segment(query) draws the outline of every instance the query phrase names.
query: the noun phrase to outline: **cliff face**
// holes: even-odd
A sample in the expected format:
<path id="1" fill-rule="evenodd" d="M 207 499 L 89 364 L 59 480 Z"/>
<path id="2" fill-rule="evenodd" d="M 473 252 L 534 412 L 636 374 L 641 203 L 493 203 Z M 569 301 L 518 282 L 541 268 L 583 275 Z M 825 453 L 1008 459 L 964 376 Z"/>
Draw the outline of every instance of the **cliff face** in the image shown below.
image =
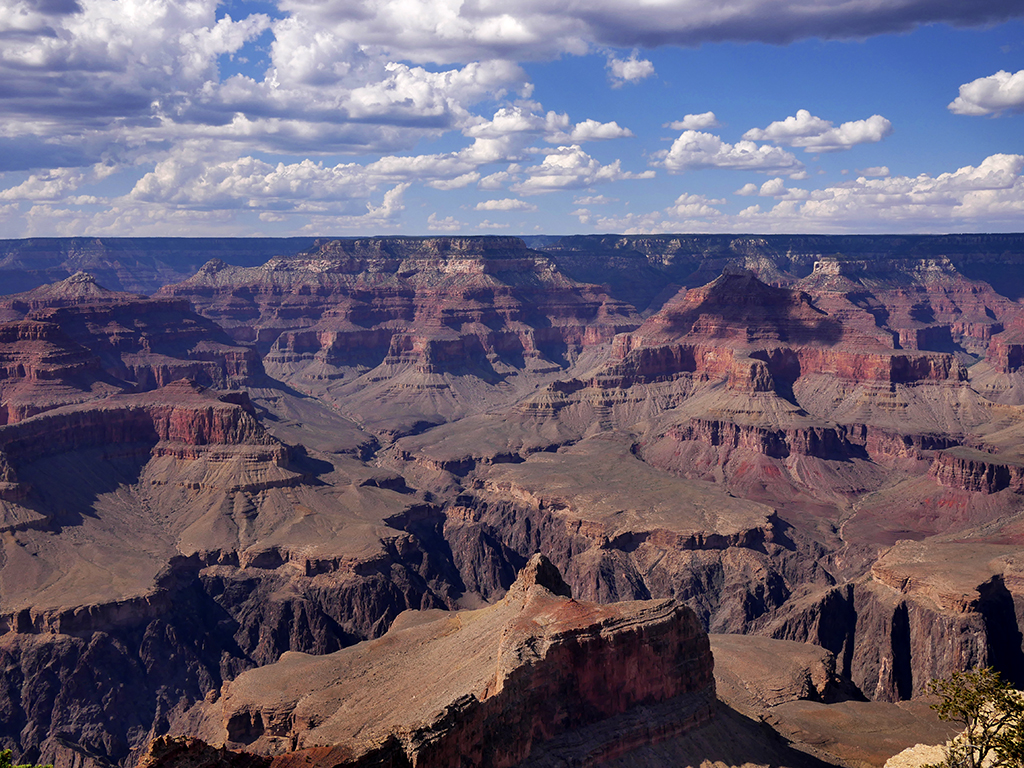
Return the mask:
<path id="1" fill-rule="evenodd" d="M 601 605 L 574 601 L 556 569 L 541 556 L 533 557 L 504 598 L 494 606 L 472 612 L 443 614 L 434 620 L 401 617 L 385 637 L 319 659 L 291 653 L 276 664 L 243 675 L 225 688 L 220 699 L 197 707 L 195 732 L 243 753 L 272 756 L 271 765 L 365 765 L 391 753 L 391 760 L 420 766 L 513 765 L 527 758 L 536 744 L 642 706 L 671 701 L 675 716 L 663 724 L 663 737 L 698 726 L 712 718 L 714 695 L 713 665 L 708 639 L 691 611 L 674 601 Z M 159 746 L 143 764 L 152 768 L 162 765 Z M 598 753 L 615 753 L 616 743 L 600 744 Z M 173 759 L 185 760 L 198 744 Z"/>
<path id="2" fill-rule="evenodd" d="M 254 349 L 235 344 L 215 325 L 195 314 L 185 300 L 154 299 L 106 290 L 86 273 L 77 273 L 64 281 L 0 299 L 0 315 L 10 320 L 0 325 L 0 390 L 4 416 L 0 423 L 11 423 L 53 407 L 95 399 L 120 391 L 154 389 L 186 377 L 204 386 L 227 388 L 256 383 L 262 375 L 262 365 Z"/>
<path id="3" fill-rule="evenodd" d="M 768 623 L 763 632 L 777 638 L 813 642 L 834 652 L 841 665 L 840 673 L 853 680 L 866 695 L 877 701 L 898 701 L 925 695 L 927 682 L 970 667 L 997 666 L 1012 680 L 1020 680 L 1021 653 L 1017 614 L 1024 597 L 1016 546 L 969 543 L 937 543 L 902 541 L 882 554 L 865 578 L 843 588 L 830 591 L 818 598 L 795 604 Z M 943 562 L 955 556 L 958 567 L 951 569 Z"/>
<path id="4" fill-rule="evenodd" d="M 0 743 L 28 759 L 84 768 L 133 765 L 154 736 L 153 761 L 244 765 L 513 763 L 612 759 L 700 720 L 708 702 L 678 681 L 706 672 L 674 658 L 672 648 L 695 648 L 686 624 L 814 642 L 833 652 L 839 683 L 879 701 L 917 696 L 929 678 L 974 663 L 991 663 L 1007 674 L 1024 667 L 1024 600 L 1014 559 L 1024 537 L 1020 513 L 1024 380 L 1013 359 L 1018 306 L 964 275 L 996 243 L 1012 256 L 1013 239 L 694 237 L 569 239 L 544 252 L 511 238 L 377 238 L 322 242 L 302 253 L 232 266 L 215 261 L 152 298 L 107 291 L 83 275 L 0 301 L 0 708 Z M 656 600 L 644 606 L 592 605 L 515 589 L 501 607 L 394 621 L 404 610 L 474 608 L 504 599 L 521 567 L 539 550 L 558 566 L 578 601 Z M 369 741 L 331 730 L 353 722 L 337 693 L 367 703 Z M 431 684 L 428 673 L 462 681 L 462 664 L 487 672 L 460 689 Z M 386 686 L 414 678 L 415 703 Z M 493 619 L 496 642 L 468 642 Z M 399 699 L 405 721 L 388 721 Z"/>
<path id="5" fill-rule="evenodd" d="M 514 238 L 387 239 L 326 242 L 299 257 L 273 260 L 259 268 L 240 269 L 212 262 L 187 281 L 162 289 L 162 295 L 188 298 L 201 314 L 223 325 L 238 341 L 253 342 L 265 353 L 269 372 L 303 390 L 327 399 L 363 423 L 379 422 L 378 431 L 411 429 L 417 421 L 439 422 L 509 401 L 572 364 L 585 348 L 606 343 L 617 333 L 640 324 L 636 311 L 598 286 L 577 283 L 561 274 L 551 260 Z M 393 402 L 392 418 L 402 411 L 415 415 L 407 424 L 391 425 L 377 407 L 381 400 Z"/>
<path id="6" fill-rule="evenodd" d="M 266 432 L 246 394 L 213 392 L 184 381 L 156 391 L 54 409 L 0 429 L 0 511 L 4 535 L 0 590 L 0 710 L 9 713 L 0 727 L 0 742 L 35 761 L 92 765 L 129 764 L 150 739 L 165 732 L 185 708 L 243 670 L 275 660 L 286 650 L 326 653 L 383 632 L 401 610 L 451 606 L 452 586 L 443 566 L 414 535 L 389 526 L 386 520 L 428 505 L 405 489 L 389 490 L 374 484 L 372 471 L 353 458 L 315 459 L 300 448 L 287 448 Z"/>

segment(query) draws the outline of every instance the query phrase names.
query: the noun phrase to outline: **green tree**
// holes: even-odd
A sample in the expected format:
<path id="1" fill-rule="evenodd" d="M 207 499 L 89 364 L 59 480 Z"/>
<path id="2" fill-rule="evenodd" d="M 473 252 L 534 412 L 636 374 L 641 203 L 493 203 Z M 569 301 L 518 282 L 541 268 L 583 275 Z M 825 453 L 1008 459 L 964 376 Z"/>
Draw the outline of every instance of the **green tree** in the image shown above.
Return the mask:
<path id="1" fill-rule="evenodd" d="M 933 707 L 941 720 L 958 723 L 964 726 L 964 730 L 947 747 L 945 760 L 937 766 L 927 768 L 983 768 L 1019 768 L 1024 768 L 1024 697 L 990 668 L 954 673 L 951 677 L 930 681 L 928 691 L 941 699 Z"/>
<path id="2" fill-rule="evenodd" d="M 16 765 L 13 763 L 12 750 L 8 749 L 0 751 L 0 768 L 53 768 L 53 765 L 43 766 L 38 766 L 31 764 L 24 764 Z"/>

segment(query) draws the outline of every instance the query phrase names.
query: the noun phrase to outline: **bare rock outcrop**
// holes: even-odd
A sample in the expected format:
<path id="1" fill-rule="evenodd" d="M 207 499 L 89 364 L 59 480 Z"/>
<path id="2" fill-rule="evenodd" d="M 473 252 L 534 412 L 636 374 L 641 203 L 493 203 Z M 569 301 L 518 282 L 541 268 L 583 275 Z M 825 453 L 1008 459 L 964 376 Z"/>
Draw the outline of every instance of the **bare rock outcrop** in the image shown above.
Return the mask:
<path id="1" fill-rule="evenodd" d="M 0 710 L 9 714 L 0 725 L 0 742 L 28 760 L 97 766 L 134 763 L 135 751 L 166 730 L 185 708 L 245 669 L 271 662 L 290 649 L 324 654 L 382 632 L 405 609 L 454 606 L 453 583 L 443 564 L 414 534 L 389 526 L 386 520 L 431 511 L 420 497 L 370 484 L 375 473 L 353 457 L 314 458 L 301 448 L 285 446 L 265 431 L 246 395 L 205 390 L 188 381 L 154 391 L 57 408 L 0 429 L 0 510 L 5 530 L 0 568 Z"/>
<path id="2" fill-rule="evenodd" d="M 713 663 L 707 638 L 693 612 L 674 600 L 603 605 L 573 601 L 556 569 L 541 556 L 534 556 L 504 598 L 494 606 L 468 612 L 421 616 L 404 614 L 384 637 L 321 658 L 287 653 L 278 663 L 244 674 L 225 687 L 219 700 L 201 704 L 193 714 L 194 734 L 213 744 L 221 742 L 237 753 L 269 756 L 268 765 L 361 766 L 386 758 L 392 764 L 443 766 L 470 764 L 481 766 L 515 765 L 528 757 L 534 745 L 643 705 L 672 702 L 676 715 L 654 737 L 672 737 L 711 720 L 714 709 Z M 148 768 L 181 763 L 161 761 L 159 745 L 142 764 Z M 615 754 L 614 742 L 586 747 L 603 755 Z"/>
<path id="3" fill-rule="evenodd" d="M 53 407 L 96 399 L 116 392 L 150 390 L 187 377 L 202 385 L 228 389 L 260 382 L 263 367 L 255 350 L 233 342 L 219 327 L 195 314 L 186 300 L 153 298 L 111 291 L 99 286 L 91 275 L 80 272 L 58 283 L 42 286 L 26 293 L 0 297 L 0 340 L 0 424 L 11 423 Z"/>
<path id="4" fill-rule="evenodd" d="M 257 344 L 272 374 L 334 403 L 347 414 L 385 434 L 415 431 L 417 423 L 437 423 L 512 400 L 571 365 L 585 348 L 608 343 L 616 333 L 636 327 L 641 320 L 634 309 L 597 286 L 578 283 L 562 275 L 551 260 L 516 238 L 487 237 L 394 238 L 324 241 L 300 257 L 273 260 L 258 268 L 234 268 L 222 263 L 209 263 L 190 279 L 162 289 L 161 296 L 187 297 L 205 317 L 217 321 L 238 340 Z M 395 406 L 382 414 L 379 404 L 383 399 Z"/>

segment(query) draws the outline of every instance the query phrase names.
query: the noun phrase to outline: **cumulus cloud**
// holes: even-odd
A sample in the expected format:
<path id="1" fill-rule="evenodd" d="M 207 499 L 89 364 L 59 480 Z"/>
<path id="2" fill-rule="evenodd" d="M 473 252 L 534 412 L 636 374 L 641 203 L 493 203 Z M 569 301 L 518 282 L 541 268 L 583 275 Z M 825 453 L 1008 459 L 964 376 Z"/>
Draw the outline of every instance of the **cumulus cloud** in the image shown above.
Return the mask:
<path id="1" fill-rule="evenodd" d="M 811 194 L 807 191 L 799 188 L 790 188 L 786 187 L 785 182 L 781 177 L 777 177 L 764 182 L 756 192 L 759 196 L 792 199 L 806 199 Z"/>
<path id="2" fill-rule="evenodd" d="M 441 218 L 436 213 L 432 213 L 428 216 L 427 225 L 428 230 L 433 231 L 443 231 L 447 232 L 460 231 L 465 225 L 451 216 Z"/>
<path id="3" fill-rule="evenodd" d="M 39 201 L 56 202 L 62 200 L 82 185 L 100 180 L 109 176 L 118 170 L 115 166 L 98 164 L 90 169 L 72 168 L 57 168 L 47 172 L 32 174 L 22 183 L 0 191 L 0 200 L 15 201 Z M 89 204 L 95 201 L 84 195 L 76 204 Z"/>
<path id="4" fill-rule="evenodd" d="M 451 179 L 440 179 L 427 182 L 427 185 L 433 188 L 441 190 L 448 190 L 464 188 L 480 180 L 481 176 L 478 172 L 474 171 L 473 172 L 465 173 Z"/>
<path id="5" fill-rule="evenodd" d="M 574 197 L 573 202 L 574 205 L 584 206 L 591 205 L 604 205 L 614 203 L 619 201 L 618 198 L 610 198 L 604 195 L 587 195 Z"/>
<path id="6" fill-rule="evenodd" d="M 714 199 L 698 194 L 683 193 L 675 199 L 673 203 L 662 210 L 639 214 L 631 213 L 621 216 L 602 216 L 595 218 L 586 211 L 587 217 L 580 216 L 581 223 L 592 223 L 597 230 L 620 232 L 627 234 L 709 231 L 720 229 L 728 226 L 724 215 L 718 207 L 727 202 L 722 199 Z"/>
<path id="7" fill-rule="evenodd" d="M 504 199 L 499 199 L 483 201 L 476 204 L 474 210 L 481 211 L 537 211 L 537 206 L 518 199 L 506 198 Z"/>
<path id="8" fill-rule="evenodd" d="M 808 152 L 831 152 L 845 150 L 859 144 L 879 142 L 893 131 L 891 122 L 878 114 L 865 119 L 843 123 L 837 128 L 831 122 L 812 115 L 808 110 L 800 109 L 796 114 L 781 121 L 772 122 L 764 129 L 752 129 L 743 134 L 743 139 L 754 141 L 770 141 L 789 146 L 802 147 Z"/>
<path id="9" fill-rule="evenodd" d="M 671 204 L 657 211 L 596 217 L 584 208 L 571 213 L 598 231 L 632 233 L 709 232 L 916 232 L 924 230 L 988 230 L 1000 226 L 1016 227 L 1024 213 L 1024 155 L 991 155 L 976 166 L 965 166 L 953 172 L 882 178 L 862 177 L 816 190 L 789 188 L 781 177 L 770 179 L 759 186 L 750 182 L 735 193 L 739 195 L 758 195 L 775 198 L 766 205 L 751 205 L 732 215 L 721 210 L 726 201 L 683 193 Z"/>
<path id="10" fill-rule="evenodd" d="M 890 169 L 886 166 L 874 166 L 856 170 L 858 175 L 868 177 L 887 177 L 891 175 Z"/>
<path id="11" fill-rule="evenodd" d="M 686 130 L 674 141 L 670 149 L 653 154 L 653 163 L 676 173 L 703 168 L 719 168 L 753 170 L 766 172 L 797 171 L 804 166 L 792 154 L 778 147 L 757 144 L 752 141 L 746 140 L 731 144 L 725 142 L 719 137 L 710 133 Z"/>
<path id="12" fill-rule="evenodd" d="M 463 130 L 470 137 L 515 143 L 522 147 L 535 138 L 542 138 L 547 142 L 561 144 L 634 137 L 633 131 L 618 125 L 617 121 L 605 122 L 589 119 L 572 124 L 567 114 L 550 111 L 540 115 L 541 105 L 530 101 L 498 109 L 490 120 L 478 118 Z"/>
<path id="13" fill-rule="evenodd" d="M 799 224 L 802 231 L 912 231 L 920 228 L 974 226 L 1013 225 L 1024 213 L 1024 155 L 997 154 L 987 158 L 977 166 L 968 166 L 935 176 L 923 174 L 914 177 L 892 176 L 885 178 L 861 177 L 838 185 L 812 191 L 802 199 L 790 195 L 765 212 L 755 205 L 741 213 L 736 223 L 738 228 L 763 227 L 763 231 L 785 231 Z"/>
<path id="14" fill-rule="evenodd" d="M 627 83 L 636 83 L 655 74 L 655 68 L 651 61 L 644 59 L 639 59 L 639 53 L 635 48 L 628 59 L 619 59 L 613 56 L 608 56 L 607 67 L 613 88 L 621 87 Z"/>
<path id="15" fill-rule="evenodd" d="M 1006 112 L 1017 112 L 1024 111 L 1024 69 L 1013 74 L 1001 70 L 991 76 L 980 78 L 960 86 L 958 97 L 948 105 L 948 109 L 955 114 L 966 115 L 1000 115 Z"/>
<path id="16" fill-rule="evenodd" d="M 478 188 L 485 190 L 494 190 L 501 189 L 511 183 L 519 180 L 518 172 L 518 166 L 513 164 L 510 170 L 496 172 L 483 177 L 478 184 Z"/>
<path id="17" fill-rule="evenodd" d="M 705 130 L 720 127 L 720 124 L 712 110 L 701 114 L 686 114 L 682 120 L 670 122 L 663 125 L 664 127 L 679 131 L 694 130 Z"/>
<path id="18" fill-rule="evenodd" d="M 654 178 L 656 172 L 648 171 L 637 173 L 623 171 L 619 160 L 604 165 L 583 151 L 579 145 L 561 146 L 548 153 L 541 164 L 524 169 L 527 179 L 511 186 L 513 192 L 525 194 L 534 194 L 559 190 L 584 188 L 599 183 L 636 179 Z"/>
<path id="19" fill-rule="evenodd" d="M 620 127 L 616 121 L 604 123 L 591 119 L 575 124 L 571 132 L 552 134 L 547 140 L 551 143 L 581 143 L 593 140 L 603 140 L 619 138 L 634 137 L 633 132 L 627 128 Z"/>

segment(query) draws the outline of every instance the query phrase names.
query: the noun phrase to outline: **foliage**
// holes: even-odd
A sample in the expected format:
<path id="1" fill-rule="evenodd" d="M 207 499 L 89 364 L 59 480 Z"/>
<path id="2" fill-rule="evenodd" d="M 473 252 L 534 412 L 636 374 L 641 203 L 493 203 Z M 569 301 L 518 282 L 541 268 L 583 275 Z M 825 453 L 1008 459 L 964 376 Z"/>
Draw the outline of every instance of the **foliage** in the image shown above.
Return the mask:
<path id="1" fill-rule="evenodd" d="M 926 768 L 983 768 L 1024 768 L 1024 697 L 990 668 L 955 673 L 951 677 L 931 681 L 928 685 L 929 692 L 940 697 L 941 701 L 933 706 L 941 720 L 960 723 L 965 730 L 948 745 L 945 760 L 937 766 Z"/>
<path id="2" fill-rule="evenodd" d="M 13 763 L 12 750 L 8 749 L 0 751 L 0 768 L 53 768 L 53 765 L 41 766 L 30 764 L 22 764 L 16 765 Z"/>

